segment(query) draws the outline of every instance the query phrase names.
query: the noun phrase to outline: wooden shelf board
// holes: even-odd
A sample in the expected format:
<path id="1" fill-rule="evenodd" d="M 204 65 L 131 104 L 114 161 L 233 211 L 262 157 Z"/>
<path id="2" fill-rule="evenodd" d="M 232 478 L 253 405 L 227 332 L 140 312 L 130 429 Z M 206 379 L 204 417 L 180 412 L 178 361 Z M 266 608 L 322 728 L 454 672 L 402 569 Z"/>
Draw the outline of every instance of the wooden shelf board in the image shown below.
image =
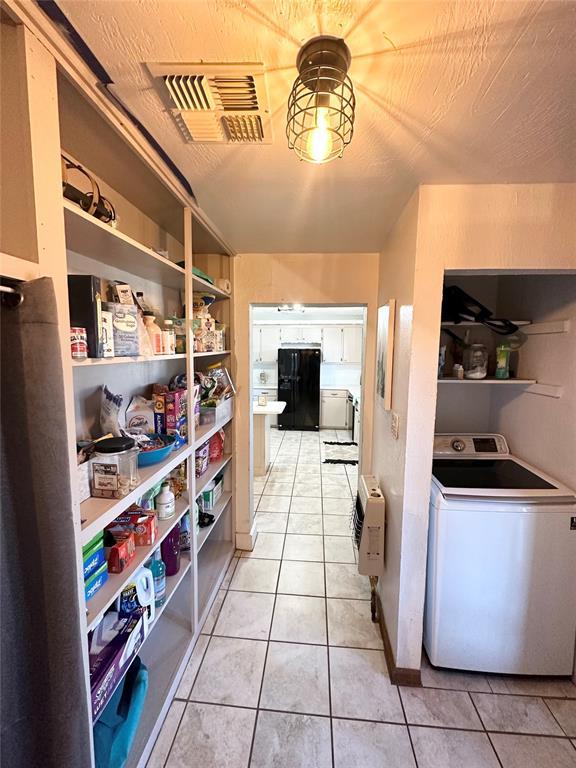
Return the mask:
<path id="1" fill-rule="evenodd" d="M 206 472 L 196 480 L 195 498 L 197 498 L 214 477 L 216 477 L 228 464 L 231 460 L 233 454 L 228 454 L 218 461 L 210 463 Z"/>
<path id="2" fill-rule="evenodd" d="M 174 526 L 186 513 L 190 507 L 188 496 L 184 495 L 176 501 L 176 511 L 174 516 L 168 520 L 158 520 L 158 535 L 154 544 L 146 547 L 137 547 L 135 557 L 127 568 L 121 574 L 109 574 L 106 582 L 96 595 L 87 603 L 87 631 L 93 629 L 108 608 L 114 601 L 139 568 L 146 562 Z"/>
<path id="3" fill-rule="evenodd" d="M 198 565 L 198 606 L 199 626 L 203 625 L 208 610 L 223 579 L 234 552 L 234 545 L 232 541 L 226 540 L 209 539 L 199 554 Z"/>
<path id="4" fill-rule="evenodd" d="M 84 360 L 72 360 L 72 366 L 80 368 L 89 368 L 102 365 L 111 365 L 130 364 L 147 363 L 161 361 L 186 360 L 187 354 L 176 354 L 174 355 L 135 356 L 130 357 L 96 358 L 88 358 Z"/>
<path id="5" fill-rule="evenodd" d="M 528 379 L 518 379 L 514 378 L 504 379 L 499 379 L 492 377 L 487 377 L 483 379 L 461 379 L 445 377 L 437 380 L 439 384 L 454 384 L 477 385 L 511 385 L 528 386 L 536 383 L 536 380 Z"/>
<path id="6" fill-rule="evenodd" d="M 63 201 L 64 208 L 67 249 L 98 261 L 112 268 L 127 272 L 168 287 L 183 289 L 185 270 L 157 253 L 148 247 L 86 213 L 68 200 Z"/>
<path id="7" fill-rule="evenodd" d="M 221 351 L 193 353 L 193 357 L 196 358 L 222 356 L 230 355 L 232 351 L 228 350 Z"/>
<path id="8" fill-rule="evenodd" d="M 202 278 L 193 274 L 193 291 L 207 291 L 205 292 L 216 296 L 216 300 L 223 300 L 231 298 L 231 294 L 226 293 L 226 292 Z"/>
<path id="9" fill-rule="evenodd" d="M 171 453 L 164 462 L 147 467 L 142 467 L 138 469 L 141 482 L 135 489 L 121 499 L 112 499 L 90 498 L 80 504 L 80 514 L 83 521 L 81 528 L 81 545 L 84 546 L 88 542 L 101 530 L 132 504 L 136 502 L 140 497 L 180 463 L 185 460 L 193 449 L 188 444 Z"/>
<path id="10" fill-rule="evenodd" d="M 232 492 L 224 492 L 212 510 L 208 510 L 209 513 L 214 515 L 215 519 L 211 525 L 201 529 L 197 536 L 197 545 L 196 549 L 197 553 L 201 550 L 204 544 L 217 524 L 221 516 L 227 508 L 232 498 Z"/>
<path id="11" fill-rule="evenodd" d="M 220 422 L 213 424 L 201 425 L 195 429 L 193 448 L 196 449 L 202 445 L 217 432 L 231 422 L 233 416 L 230 417 Z"/>

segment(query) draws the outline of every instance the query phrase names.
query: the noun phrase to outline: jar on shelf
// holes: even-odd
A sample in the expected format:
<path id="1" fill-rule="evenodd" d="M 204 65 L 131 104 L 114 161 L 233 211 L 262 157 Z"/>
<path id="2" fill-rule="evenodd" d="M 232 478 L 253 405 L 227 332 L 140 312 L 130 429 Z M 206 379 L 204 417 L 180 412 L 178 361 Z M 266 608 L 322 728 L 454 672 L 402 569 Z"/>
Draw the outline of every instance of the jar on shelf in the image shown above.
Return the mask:
<path id="1" fill-rule="evenodd" d="M 115 437 L 104 439 L 96 443 L 96 448 L 91 461 L 91 493 L 92 497 L 111 498 L 122 498 L 137 487 L 139 483 L 137 456 L 139 451 L 133 439 L 126 437 Z"/>
<path id="2" fill-rule="evenodd" d="M 485 345 L 476 343 L 471 345 L 464 350 L 464 374 L 465 378 L 470 379 L 477 380 L 486 378 L 487 373 L 488 355 L 487 349 Z"/>

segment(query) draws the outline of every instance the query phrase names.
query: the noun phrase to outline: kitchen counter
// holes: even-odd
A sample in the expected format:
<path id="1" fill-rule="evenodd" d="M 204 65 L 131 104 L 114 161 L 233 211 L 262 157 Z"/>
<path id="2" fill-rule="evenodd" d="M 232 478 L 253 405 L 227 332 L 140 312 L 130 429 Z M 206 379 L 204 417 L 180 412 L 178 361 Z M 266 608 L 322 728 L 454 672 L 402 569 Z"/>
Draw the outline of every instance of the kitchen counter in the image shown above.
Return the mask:
<path id="1" fill-rule="evenodd" d="M 252 405 L 253 417 L 253 454 L 254 476 L 261 476 L 267 473 L 270 462 L 270 442 L 271 416 L 277 415 L 283 412 L 286 407 L 286 402 L 274 401 L 269 401 L 266 406 L 258 405 L 256 400 Z"/>
<path id="2" fill-rule="evenodd" d="M 359 404 L 361 399 L 361 386 L 349 386 L 351 387 L 321 385 L 320 389 L 321 391 L 325 390 L 345 392 L 351 394 L 354 400 L 354 404 Z"/>

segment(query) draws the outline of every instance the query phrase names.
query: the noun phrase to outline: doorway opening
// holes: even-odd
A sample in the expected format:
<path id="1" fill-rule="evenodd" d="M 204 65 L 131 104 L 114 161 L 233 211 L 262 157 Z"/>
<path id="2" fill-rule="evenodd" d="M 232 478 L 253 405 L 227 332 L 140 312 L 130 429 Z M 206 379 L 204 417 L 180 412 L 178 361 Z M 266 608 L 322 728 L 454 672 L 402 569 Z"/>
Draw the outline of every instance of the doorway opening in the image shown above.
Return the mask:
<path id="1" fill-rule="evenodd" d="M 329 478 L 325 482 L 343 502 L 352 502 L 356 495 L 362 440 L 362 393 L 366 328 L 366 305 L 260 305 L 252 304 L 251 309 L 251 362 L 250 381 L 252 410 L 251 449 L 251 507 L 253 515 L 269 506 L 290 508 L 290 499 L 321 498 L 321 477 Z"/>

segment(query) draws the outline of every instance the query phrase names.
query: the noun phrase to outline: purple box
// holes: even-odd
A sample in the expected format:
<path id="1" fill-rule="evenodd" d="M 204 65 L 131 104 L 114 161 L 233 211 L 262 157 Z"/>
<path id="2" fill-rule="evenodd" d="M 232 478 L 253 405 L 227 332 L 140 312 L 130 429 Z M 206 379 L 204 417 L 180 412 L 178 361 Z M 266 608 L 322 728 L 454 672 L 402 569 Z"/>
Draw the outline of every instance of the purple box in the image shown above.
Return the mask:
<path id="1" fill-rule="evenodd" d="M 100 653 L 89 656 L 92 712 L 94 722 L 97 719 L 113 694 L 120 681 L 138 652 L 146 636 L 145 618 L 144 614 L 146 609 L 142 608 L 126 619 L 121 629 L 111 642 L 106 645 Z"/>

